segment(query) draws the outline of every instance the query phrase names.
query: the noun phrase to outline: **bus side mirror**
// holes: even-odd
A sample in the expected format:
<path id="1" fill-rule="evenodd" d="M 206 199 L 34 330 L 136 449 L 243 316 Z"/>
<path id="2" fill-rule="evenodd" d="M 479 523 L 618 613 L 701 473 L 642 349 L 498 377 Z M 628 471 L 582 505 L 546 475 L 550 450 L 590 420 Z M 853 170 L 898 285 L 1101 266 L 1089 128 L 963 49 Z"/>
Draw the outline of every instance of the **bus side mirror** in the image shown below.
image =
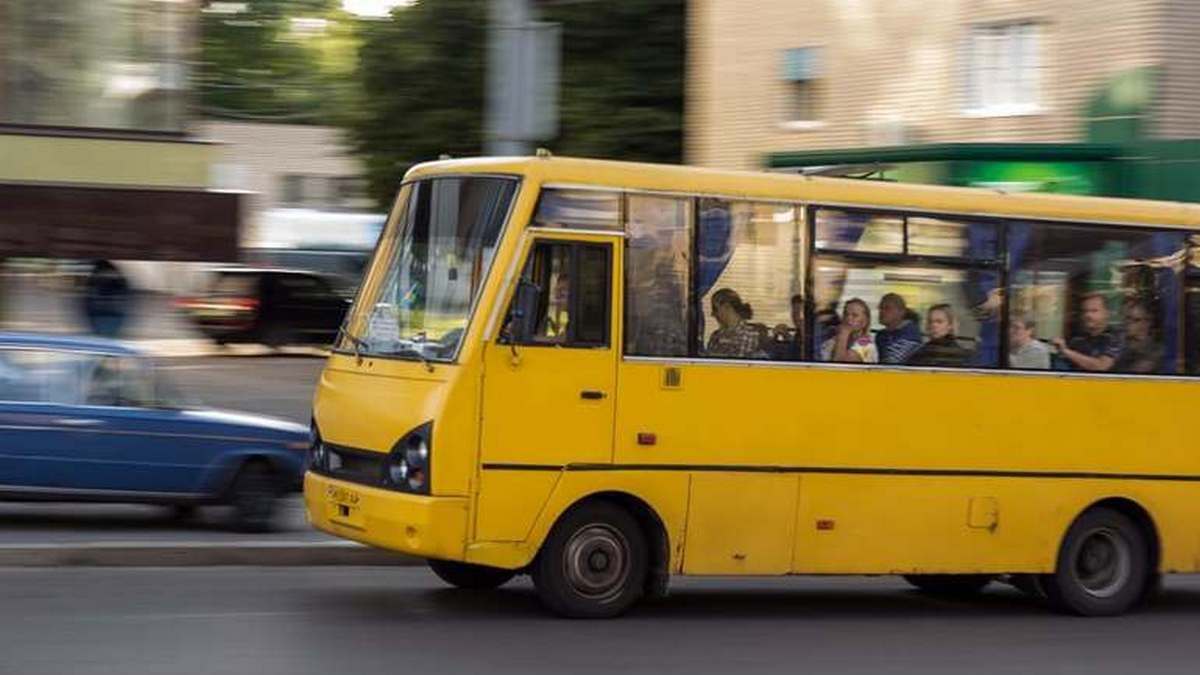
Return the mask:
<path id="1" fill-rule="evenodd" d="M 509 338 L 512 344 L 520 344 L 527 343 L 535 332 L 537 320 L 537 309 L 541 292 L 538 285 L 523 278 L 519 283 L 514 298 L 509 320 Z"/>

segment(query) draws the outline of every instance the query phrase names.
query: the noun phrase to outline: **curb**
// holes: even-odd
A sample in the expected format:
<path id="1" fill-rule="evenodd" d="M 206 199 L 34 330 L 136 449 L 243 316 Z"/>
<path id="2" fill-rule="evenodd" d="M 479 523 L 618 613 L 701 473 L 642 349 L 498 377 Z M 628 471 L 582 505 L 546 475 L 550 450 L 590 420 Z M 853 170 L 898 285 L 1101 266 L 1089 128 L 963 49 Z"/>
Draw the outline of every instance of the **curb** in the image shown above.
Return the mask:
<path id="1" fill-rule="evenodd" d="M 0 567 L 64 567 L 79 566 L 116 567 L 147 566 L 180 567 L 216 566 L 320 566 L 343 565 L 374 566 L 416 566 L 425 564 L 424 560 L 351 542 L 277 543 L 217 543 L 181 542 L 172 544 L 116 543 L 92 544 L 47 544 L 0 546 Z"/>

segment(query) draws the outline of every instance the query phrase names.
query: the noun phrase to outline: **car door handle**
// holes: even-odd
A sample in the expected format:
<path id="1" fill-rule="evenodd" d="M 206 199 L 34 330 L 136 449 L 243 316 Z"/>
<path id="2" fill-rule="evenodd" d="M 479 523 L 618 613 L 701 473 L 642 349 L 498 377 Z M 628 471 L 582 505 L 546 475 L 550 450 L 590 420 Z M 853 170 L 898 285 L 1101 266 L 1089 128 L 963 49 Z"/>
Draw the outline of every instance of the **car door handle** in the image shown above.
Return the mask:
<path id="1" fill-rule="evenodd" d="M 606 392 L 595 390 L 584 390 L 580 392 L 580 398 L 587 400 L 600 400 L 606 397 Z"/>

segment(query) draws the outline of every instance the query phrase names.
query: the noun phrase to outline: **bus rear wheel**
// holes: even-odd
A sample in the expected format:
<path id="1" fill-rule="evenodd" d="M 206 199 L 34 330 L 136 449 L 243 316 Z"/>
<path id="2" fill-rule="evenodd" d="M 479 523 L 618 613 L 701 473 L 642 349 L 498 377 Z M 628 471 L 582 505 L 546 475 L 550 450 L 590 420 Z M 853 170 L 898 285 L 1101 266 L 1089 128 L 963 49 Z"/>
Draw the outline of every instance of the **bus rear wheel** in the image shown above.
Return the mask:
<path id="1" fill-rule="evenodd" d="M 988 575 L 973 575 L 924 574 L 920 575 L 906 575 L 902 577 L 910 584 L 926 594 L 942 596 L 969 596 L 977 594 L 992 581 L 992 577 Z"/>
<path id="2" fill-rule="evenodd" d="M 624 613 L 644 594 L 648 571 L 648 557 L 645 537 L 636 521 L 627 511 L 612 503 L 597 501 L 584 504 L 568 512 L 553 527 L 531 569 L 533 580 L 541 601 L 550 610 L 562 616 L 574 618 L 610 618 Z"/>
<path id="3" fill-rule="evenodd" d="M 499 587 L 511 580 L 515 575 L 515 571 L 487 566 L 460 562 L 431 559 L 427 562 L 432 571 L 442 580 L 454 587 L 472 590 L 491 590 Z"/>
<path id="4" fill-rule="evenodd" d="M 1120 512 L 1109 508 L 1100 507 L 1088 510 L 1078 517 L 1068 530 L 1060 547 L 1055 573 L 1042 576 L 1041 585 L 1051 606 L 1060 611 L 1083 616 L 1109 616 L 1121 614 L 1141 601 L 1154 577 L 1150 564 L 1149 544 L 1146 535 L 1132 519 Z"/>

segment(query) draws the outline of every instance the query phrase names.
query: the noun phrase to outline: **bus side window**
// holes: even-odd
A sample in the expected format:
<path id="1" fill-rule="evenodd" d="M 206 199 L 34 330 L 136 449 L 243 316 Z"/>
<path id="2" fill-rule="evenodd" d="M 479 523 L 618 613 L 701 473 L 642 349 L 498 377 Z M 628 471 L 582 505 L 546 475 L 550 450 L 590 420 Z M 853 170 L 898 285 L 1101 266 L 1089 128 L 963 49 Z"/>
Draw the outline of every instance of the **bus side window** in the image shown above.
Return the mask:
<path id="1" fill-rule="evenodd" d="M 611 246 L 566 242 L 542 242 L 534 245 L 521 276 L 523 282 L 536 288 L 536 300 L 530 334 L 518 340 L 516 344 L 584 348 L 609 346 Z M 513 326 L 516 298 L 510 306 L 505 325 Z M 504 335 L 511 335 L 511 330 L 506 330 Z"/>

